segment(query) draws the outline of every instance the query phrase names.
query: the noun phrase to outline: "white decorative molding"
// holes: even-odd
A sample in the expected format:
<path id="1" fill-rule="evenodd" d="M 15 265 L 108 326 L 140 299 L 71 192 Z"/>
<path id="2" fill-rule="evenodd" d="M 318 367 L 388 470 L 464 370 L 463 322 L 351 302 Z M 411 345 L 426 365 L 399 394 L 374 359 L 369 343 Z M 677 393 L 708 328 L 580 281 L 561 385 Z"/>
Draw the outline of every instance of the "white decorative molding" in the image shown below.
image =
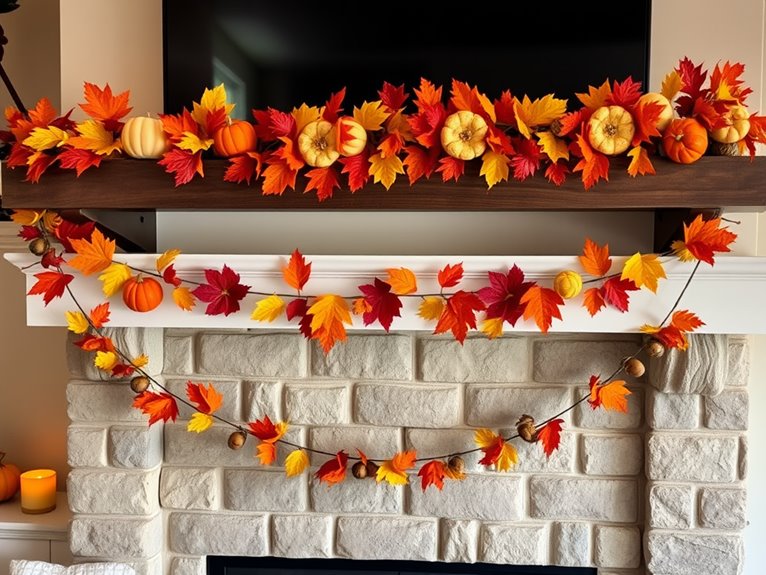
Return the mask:
<path id="1" fill-rule="evenodd" d="M 372 282 L 375 276 L 385 280 L 387 268 L 407 267 L 417 275 L 419 293 L 439 293 L 436 274 L 445 264 L 462 262 L 466 277 L 456 289 L 474 290 L 488 284 L 486 271 L 505 271 L 516 263 L 528 278 L 549 286 L 559 270 L 581 269 L 576 256 L 309 256 L 305 258 L 313 263 L 311 277 L 305 289 L 306 294 L 316 295 L 328 293 L 359 297 L 357 286 Z M 766 334 L 766 308 L 758 303 L 766 292 L 766 257 L 717 257 L 714 267 L 701 263 L 678 308 L 693 310 L 707 324 L 698 331 L 702 333 Z M 570 300 L 562 310 L 563 321 L 554 320 L 551 330 L 556 332 L 633 333 L 644 323 L 658 324 L 672 307 L 688 280 L 695 265 L 667 257 L 664 265 L 668 278 L 660 281 L 658 293 L 654 294 L 645 289 L 630 293 L 630 311 L 626 314 L 609 307 L 592 318 L 582 306 L 582 295 Z M 241 312 L 227 316 L 205 316 L 205 303 L 199 302 L 192 312 L 185 312 L 176 307 L 167 289 L 165 300 L 157 310 L 143 314 L 129 311 L 115 295 L 113 299 L 110 326 L 275 329 L 295 329 L 297 325 L 283 319 L 267 324 L 251 320 L 250 313 L 260 296 L 250 295 L 241 303 Z M 203 269 L 220 269 L 225 264 L 240 274 L 242 283 L 259 292 L 288 294 L 294 292 L 282 280 L 281 267 L 287 263 L 287 256 L 265 255 L 206 255 L 184 254 L 175 259 L 175 267 L 180 277 L 196 281 L 204 281 Z M 45 307 L 42 297 L 27 297 L 27 324 L 35 326 L 66 326 L 64 311 L 77 309 L 67 294 Z M 416 316 L 419 298 L 403 298 L 402 318 L 394 318 L 391 331 L 433 330 L 434 324 Z M 84 277 L 75 272 L 76 278 L 70 285 L 83 307 L 88 309 L 105 300 L 96 276 Z M 4 256 L 27 275 L 27 290 L 35 283 L 34 274 L 43 271 L 32 254 L 10 253 Z M 137 268 L 154 269 L 156 254 L 119 254 L 114 258 Z M 506 332 L 537 332 L 534 322 L 520 320 L 515 328 L 505 325 Z M 353 329 L 381 329 L 378 323 L 365 328 L 360 317 L 354 317 Z M 626 257 L 614 257 L 613 270 L 620 270 Z"/>

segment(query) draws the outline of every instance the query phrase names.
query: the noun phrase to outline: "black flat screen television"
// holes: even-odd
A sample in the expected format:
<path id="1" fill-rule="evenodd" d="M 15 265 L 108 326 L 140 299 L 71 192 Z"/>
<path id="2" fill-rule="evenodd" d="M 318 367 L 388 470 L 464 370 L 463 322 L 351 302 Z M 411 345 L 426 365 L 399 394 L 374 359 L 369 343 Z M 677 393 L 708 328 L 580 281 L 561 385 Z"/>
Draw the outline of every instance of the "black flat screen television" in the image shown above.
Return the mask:
<path id="1" fill-rule="evenodd" d="M 230 100 L 237 104 L 236 117 L 251 119 L 250 109 L 272 107 L 286 111 L 304 102 L 321 106 L 331 94 L 346 86 L 346 107 L 375 99 L 383 81 L 412 88 L 424 77 L 448 90 L 452 77 L 476 86 L 491 98 L 499 97 L 501 90 L 510 89 L 513 95 L 527 94 L 533 98 L 553 92 L 559 97 L 570 99 L 570 109 L 577 107 L 573 95 L 605 80 L 622 80 L 629 76 L 646 86 L 649 70 L 651 0 L 590 0 L 583 2 L 495 2 L 455 4 L 435 2 L 369 3 L 341 0 L 326 3 L 294 0 L 163 0 L 164 52 L 164 105 L 166 113 L 176 113 L 200 99 L 203 90 L 224 81 Z"/>

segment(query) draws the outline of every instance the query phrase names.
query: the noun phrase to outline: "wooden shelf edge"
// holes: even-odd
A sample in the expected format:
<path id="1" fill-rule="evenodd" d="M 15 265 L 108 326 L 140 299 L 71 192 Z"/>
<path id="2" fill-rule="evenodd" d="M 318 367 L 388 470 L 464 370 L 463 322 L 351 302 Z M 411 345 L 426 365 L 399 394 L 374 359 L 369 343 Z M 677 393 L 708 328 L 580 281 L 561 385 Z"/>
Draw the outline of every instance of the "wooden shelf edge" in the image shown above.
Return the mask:
<path id="1" fill-rule="evenodd" d="M 45 174 L 37 185 L 24 181 L 24 169 L 9 170 L 2 165 L 2 207 L 11 209 L 34 208 L 127 210 L 333 210 L 386 211 L 521 211 L 624 210 L 680 208 L 703 209 L 721 207 L 731 207 L 766 210 L 766 157 L 747 158 L 705 157 L 691 165 L 679 165 L 660 158 L 655 160 L 656 174 L 632 178 L 627 174 L 625 158 L 613 159 L 609 181 L 601 182 L 589 191 L 584 190 L 577 174 L 573 175 L 559 188 L 539 176 L 522 181 L 504 182 L 489 190 L 477 173 L 465 174 L 459 182 L 443 182 L 436 176 L 410 186 L 404 175 L 388 190 L 372 183 L 353 195 L 348 189 L 337 190 L 332 198 L 320 203 L 314 192 L 302 194 L 306 178 L 299 174 L 297 190 L 287 190 L 283 196 L 263 196 L 258 188 L 224 182 L 223 177 L 228 162 L 224 160 L 205 160 L 205 178 L 196 178 L 186 186 L 174 187 L 172 177 L 154 162 L 128 159 L 109 160 L 77 178 L 71 171 Z"/>

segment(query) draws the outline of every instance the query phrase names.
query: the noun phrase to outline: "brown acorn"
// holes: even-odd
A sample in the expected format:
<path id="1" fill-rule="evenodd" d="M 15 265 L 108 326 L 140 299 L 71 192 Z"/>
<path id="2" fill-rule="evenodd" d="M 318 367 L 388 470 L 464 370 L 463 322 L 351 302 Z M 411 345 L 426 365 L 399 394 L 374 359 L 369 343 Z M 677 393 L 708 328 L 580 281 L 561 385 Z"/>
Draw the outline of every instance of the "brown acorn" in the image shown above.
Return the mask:
<path id="1" fill-rule="evenodd" d="M 537 442 L 537 432 L 533 418 L 527 414 L 523 414 L 516 423 L 516 428 L 519 435 L 523 440 L 532 443 Z"/>
<path id="2" fill-rule="evenodd" d="M 366 476 L 371 477 L 376 477 L 379 466 L 375 463 L 372 461 L 368 461 L 366 465 Z"/>
<path id="3" fill-rule="evenodd" d="M 657 340 L 652 340 L 646 347 L 646 351 L 649 356 L 653 358 L 659 358 L 663 356 L 665 352 L 665 346 L 661 342 Z"/>
<path id="4" fill-rule="evenodd" d="M 228 447 L 233 450 L 237 450 L 241 448 L 245 444 L 247 436 L 245 432 L 241 431 L 235 431 L 230 434 L 228 441 Z"/>
<path id="5" fill-rule="evenodd" d="M 130 384 L 131 389 L 137 394 L 144 392 L 149 386 L 150 382 L 147 376 L 140 375 L 132 378 Z"/>
<path id="6" fill-rule="evenodd" d="M 560 136 L 562 128 L 562 122 L 557 117 L 550 125 L 549 130 L 556 136 Z"/>
<path id="7" fill-rule="evenodd" d="M 448 467 L 450 471 L 456 474 L 460 474 L 464 473 L 465 467 L 465 463 L 462 457 L 458 456 L 452 456 L 448 461 Z"/>
<path id="8" fill-rule="evenodd" d="M 368 476 L 368 472 L 367 465 L 360 461 L 357 461 L 352 467 L 352 473 L 355 478 L 359 479 L 363 479 Z"/>
<path id="9" fill-rule="evenodd" d="M 635 357 L 631 357 L 624 360 L 623 364 L 623 368 L 626 374 L 636 378 L 641 377 L 645 372 L 645 367 L 643 363 Z"/>
<path id="10" fill-rule="evenodd" d="M 28 247 L 31 253 L 38 256 L 41 256 L 46 253 L 50 246 L 48 240 L 43 237 L 38 237 L 32 240 L 31 240 Z"/>

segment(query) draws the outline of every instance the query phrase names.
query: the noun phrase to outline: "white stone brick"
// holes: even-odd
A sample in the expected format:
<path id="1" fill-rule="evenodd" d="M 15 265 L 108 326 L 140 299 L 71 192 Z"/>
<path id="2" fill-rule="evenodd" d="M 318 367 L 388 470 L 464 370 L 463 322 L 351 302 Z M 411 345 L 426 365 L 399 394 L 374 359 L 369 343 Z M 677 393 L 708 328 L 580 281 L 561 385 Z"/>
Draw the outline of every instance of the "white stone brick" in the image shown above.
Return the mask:
<path id="1" fill-rule="evenodd" d="M 738 460 L 738 442 L 735 436 L 688 435 L 663 433 L 655 433 L 650 435 L 647 441 L 647 462 L 646 471 L 648 479 L 674 481 L 711 482 L 731 482 L 736 479 Z"/>
<path id="2" fill-rule="evenodd" d="M 412 338 L 408 335 L 382 334 L 360 334 L 358 335 L 349 335 L 344 345 L 335 345 L 327 355 L 315 342 L 311 350 L 311 365 L 312 375 L 340 379 L 412 380 Z"/>
<path id="3" fill-rule="evenodd" d="M 193 361 L 193 336 L 188 335 L 184 336 L 171 336 L 165 333 L 164 344 L 164 362 L 163 373 L 177 375 L 188 375 L 194 372 Z"/>
<path id="4" fill-rule="evenodd" d="M 467 385 L 465 397 L 466 423 L 471 426 L 484 427 L 489 427 L 515 425 L 515 423 L 522 414 L 529 414 L 539 419 L 551 416 L 563 410 L 573 402 L 570 388 L 561 386 L 555 387 L 536 386 L 532 387 L 498 386 L 480 385 Z"/>
<path id="5" fill-rule="evenodd" d="M 336 532 L 336 554 L 340 557 L 359 559 L 388 559 L 433 561 L 437 560 L 437 520 L 386 517 L 342 516 L 337 519 Z"/>
<path id="6" fill-rule="evenodd" d="M 107 463 L 107 430 L 103 427 L 69 425 L 67 432 L 67 462 L 70 467 L 104 467 Z"/>
<path id="7" fill-rule="evenodd" d="M 699 519 L 702 527 L 717 529 L 736 530 L 744 529 L 747 524 L 746 515 L 746 489 L 731 489 L 706 487 L 701 490 L 700 497 Z"/>
<path id="8" fill-rule="evenodd" d="M 109 430 L 109 451 L 111 464 L 116 467 L 148 469 L 159 465 L 162 461 L 163 452 L 162 437 L 162 425 L 149 426 L 145 424 L 140 426 L 136 425 L 128 426 L 112 426 Z"/>
<path id="9" fill-rule="evenodd" d="M 332 520 L 331 516 L 291 515 L 273 515 L 271 537 L 273 555 L 292 558 L 332 557 L 331 535 L 332 531 Z"/>
<path id="10" fill-rule="evenodd" d="M 214 468 L 171 467 L 166 465 L 162 469 L 160 479 L 160 499 L 162 507 L 168 509 L 195 510 L 214 510 L 220 508 L 220 478 L 219 471 Z"/>
<path id="11" fill-rule="evenodd" d="M 460 389 L 456 386 L 443 386 L 432 384 L 409 384 L 361 383 L 354 387 L 353 414 L 355 423 L 388 426 L 423 427 L 434 427 L 439 428 L 455 426 L 461 423 L 460 402 Z"/>
<path id="12" fill-rule="evenodd" d="M 298 512 L 307 510 L 307 481 L 305 473 L 294 477 L 286 477 L 284 471 L 279 469 L 270 470 L 252 469 L 225 469 L 224 474 L 224 508 L 239 511 L 269 511 Z"/>
<path id="13" fill-rule="evenodd" d="M 66 393 L 68 405 L 67 410 L 67 415 L 72 422 L 93 422 L 100 421 L 113 423 L 122 421 L 135 422 L 147 422 L 148 418 L 137 409 L 132 406 L 135 396 L 127 382 L 96 383 L 87 381 L 71 380 L 67 386 Z"/>
<path id="14" fill-rule="evenodd" d="M 313 475 L 310 479 L 310 503 L 312 511 L 327 513 L 362 513 L 401 514 L 403 510 L 403 488 L 383 483 L 379 484 L 372 478 L 361 480 L 354 478 L 349 470 L 346 481 L 339 484 L 329 485 L 325 483 L 320 483 Z"/>
<path id="15" fill-rule="evenodd" d="M 254 421 L 268 415 L 272 421 L 284 419 L 281 407 L 282 388 L 282 384 L 278 382 L 268 381 L 245 381 L 242 383 L 243 403 L 243 417 L 245 421 Z"/>
<path id="16" fill-rule="evenodd" d="M 738 475 L 740 480 L 744 480 L 747 478 L 748 464 L 748 441 L 746 435 L 741 435 L 739 439 L 740 447 L 738 462 Z"/>
<path id="17" fill-rule="evenodd" d="M 441 522 L 440 536 L 441 544 L 441 560 L 450 563 L 473 563 L 477 561 L 479 521 L 468 521 L 444 519 Z"/>
<path id="18" fill-rule="evenodd" d="M 299 424 L 322 425 L 334 425 L 347 423 L 349 416 L 349 390 L 347 385 L 297 384 L 287 384 L 284 389 L 285 417 L 288 421 Z"/>
<path id="19" fill-rule="evenodd" d="M 657 483 L 650 483 L 648 488 L 649 498 L 648 514 L 647 521 L 650 527 L 666 529 L 688 529 L 692 524 L 693 489 L 692 485 L 680 485 Z"/>
<path id="20" fill-rule="evenodd" d="M 243 447 L 238 450 L 232 450 L 227 447 L 228 438 L 233 429 L 227 425 L 214 425 L 203 433 L 197 434 L 192 434 L 187 431 L 185 423 L 168 424 L 164 426 L 164 454 L 165 463 L 169 465 L 183 465 L 199 467 L 209 466 L 214 463 L 220 466 L 244 466 L 251 467 L 257 464 L 255 456 L 255 451 L 258 441 L 253 437 L 249 437 Z"/>
<path id="21" fill-rule="evenodd" d="M 565 473 L 573 471 L 575 465 L 577 440 L 576 434 L 565 431 L 561 433 L 559 446 L 548 458 L 539 442 L 530 443 L 517 439 L 513 440 L 513 444 L 517 451 L 519 460 L 518 464 L 514 466 L 513 471 L 522 473 L 535 472 L 544 472 L 549 473 L 558 472 Z M 506 437 L 516 434 L 516 428 L 502 428 L 499 433 Z M 565 422 L 565 429 L 569 424 Z M 467 442 L 466 446 L 472 445 Z"/>
<path id="22" fill-rule="evenodd" d="M 205 575 L 207 570 L 206 561 L 206 557 L 173 557 L 171 564 L 170 575 Z"/>
<path id="23" fill-rule="evenodd" d="M 719 430 L 748 430 L 748 413 L 749 409 L 748 392 L 744 390 L 724 390 L 720 395 L 705 398 L 704 424 L 707 428 Z"/>
<path id="24" fill-rule="evenodd" d="M 444 488 L 440 491 L 432 487 L 423 492 L 420 480 L 414 473 L 410 477 L 408 513 L 415 516 L 431 516 L 458 519 L 478 519 L 504 521 L 518 520 L 521 516 L 523 484 L 520 477 L 501 473 L 496 474 L 472 475 L 461 481 L 445 480 Z"/>
<path id="25" fill-rule="evenodd" d="M 588 340 L 550 339 L 534 341 L 533 376 L 534 381 L 562 383 L 587 384 L 591 375 L 605 375 L 612 373 L 621 363 L 624 358 L 632 355 L 640 348 L 640 340 L 634 337 L 629 339 L 613 340 Z M 634 382 L 635 379 L 628 377 L 627 382 Z"/>
<path id="26" fill-rule="evenodd" d="M 747 386 L 750 375 L 750 349 L 747 339 L 739 339 L 730 336 L 728 346 L 728 360 L 727 367 L 726 386 L 738 387 Z"/>
<path id="27" fill-rule="evenodd" d="M 590 523 L 572 522 L 558 522 L 552 524 L 551 546 L 552 550 L 552 564 L 563 566 L 574 566 L 585 567 L 591 565 L 591 527 Z"/>
<path id="28" fill-rule="evenodd" d="M 415 449 L 420 457 L 432 457 L 460 452 L 474 446 L 474 430 L 468 429 L 405 429 L 405 445 L 408 450 Z M 466 471 L 477 471 L 484 468 L 477 463 L 484 456 L 480 451 L 461 456 L 465 463 Z"/>
<path id="29" fill-rule="evenodd" d="M 646 536 L 647 567 L 650 573 L 680 575 L 740 575 L 744 560 L 744 547 L 741 537 L 737 535 L 705 534 L 698 532 L 663 532 L 650 530 Z"/>
<path id="30" fill-rule="evenodd" d="M 696 429 L 699 425 L 701 409 L 700 404 L 701 396 L 697 394 L 680 394 L 660 392 L 650 388 L 648 405 L 647 422 L 650 428 L 658 430 L 683 429 Z"/>
<path id="31" fill-rule="evenodd" d="M 267 516 L 258 514 L 208 513 L 194 513 L 172 512 L 168 518 L 169 547 L 172 552 L 191 555 L 234 555 L 259 556 L 268 554 L 267 537 Z"/>
<path id="32" fill-rule="evenodd" d="M 231 421 L 241 421 L 241 383 L 237 380 L 214 380 L 195 377 L 191 379 L 194 384 L 200 383 L 206 387 L 211 384 L 223 397 L 223 402 L 220 408 L 216 411 L 216 415 Z M 180 397 L 187 398 L 187 384 L 190 378 L 176 379 L 166 378 L 164 385 L 170 392 Z M 189 406 L 179 401 L 178 405 L 179 413 L 178 420 L 189 420 L 196 410 Z"/>
<path id="33" fill-rule="evenodd" d="M 626 413 L 598 408 L 594 410 L 586 400 L 575 408 L 574 413 L 575 422 L 578 427 L 603 430 L 608 429 L 636 429 L 641 427 L 644 407 L 644 394 L 643 390 L 634 386 L 627 386 L 631 393 L 627 398 L 628 412 Z M 577 388 L 575 396 L 575 400 L 588 395 L 588 388 Z"/>
<path id="34" fill-rule="evenodd" d="M 643 469 L 643 452 L 644 444 L 642 436 L 635 434 L 613 435 L 599 435 L 583 434 L 581 438 L 581 462 L 583 472 L 587 475 L 639 475 Z"/>
<path id="35" fill-rule="evenodd" d="M 525 525 L 521 524 L 511 525 L 499 525 L 485 524 L 481 526 L 479 560 L 484 562 L 493 563 L 523 565 L 541 565 L 547 563 L 547 557 L 545 553 L 547 549 L 547 533 L 545 525 Z"/>
<path id="36" fill-rule="evenodd" d="M 637 483 L 633 480 L 612 480 L 606 479 L 533 476 L 529 481 L 530 517 L 542 519 L 584 519 L 601 520 L 627 523 L 636 521 L 638 506 Z"/>
<path id="37" fill-rule="evenodd" d="M 163 328 L 117 327 L 106 327 L 102 329 L 103 335 L 111 338 L 116 348 L 129 357 L 134 358 L 144 353 L 149 359 L 148 364 L 142 369 L 148 374 L 154 376 L 158 375 L 162 372 L 164 360 Z M 95 381 L 110 379 L 106 373 L 96 368 L 93 362 L 95 354 L 91 352 L 87 352 L 74 345 L 74 342 L 82 338 L 82 336 L 68 333 L 67 357 L 70 373 L 74 377 Z"/>
<path id="38" fill-rule="evenodd" d="M 158 491 L 159 477 L 159 469 L 152 471 L 125 471 L 110 469 L 73 469 L 68 475 L 67 484 L 68 497 L 70 509 L 75 513 L 96 514 L 151 515 L 159 511 Z"/>
<path id="39" fill-rule="evenodd" d="M 89 517 L 75 516 L 70 525 L 70 548 L 73 556 L 96 557 L 116 557 L 149 558 L 161 552 L 163 543 L 162 516 L 158 514 L 150 518 Z"/>
<path id="40" fill-rule="evenodd" d="M 342 426 L 344 427 L 331 427 L 311 428 L 310 433 L 310 447 L 317 450 L 333 453 L 343 450 L 353 456 L 357 455 L 356 449 L 362 450 L 370 459 L 385 459 L 402 449 L 400 429 L 390 427 Z M 321 456 L 318 461 L 323 462 L 324 460 Z M 315 462 L 318 456 L 312 456 Z"/>
<path id="41" fill-rule="evenodd" d="M 419 339 L 418 344 L 418 376 L 422 381 L 441 382 L 522 382 L 528 380 L 528 337 L 505 337 L 492 340 L 482 337 L 468 337 L 462 345 L 452 339 Z"/>
<path id="42" fill-rule="evenodd" d="M 159 553 L 152 557 L 144 560 L 126 560 L 124 559 L 120 561 L 132 567 L 135 571 L 137 575 L 164 575 L 165 571 L 164 571 L 162 555 L 163 554 Z"/>
<path id="43" fill-rule="evenodd" d="M 722 391 L 727 378 L 728 356 L 728 336 L 719 334 L 689 334 L 689 348 L 685 350 L 669 349 L 661 358 L 654 358 L 649 362 L 648 382 L 657 389 L 664 392 L 686 394 L 694 393 L 712 397 Z"/>
<path id="44" fill-rule="evenodd" d="M 641 560 L 641 535 L 638 527 L 630 527 L 597 525 L 595 529 L 595 551 L 594 556 L 596 565 L 603 568 L 638 568 Z"/>
<path id="45" fill-rule="evenodd" d="M 235 333 L 210 333 L 202 332 L 198 337 L 197 372 L 201 374 L 255 377 L 302 377 L 306 374 L 307 352 L 305 340 L 302 335 L 294 333 L 289 334 Z"/>

